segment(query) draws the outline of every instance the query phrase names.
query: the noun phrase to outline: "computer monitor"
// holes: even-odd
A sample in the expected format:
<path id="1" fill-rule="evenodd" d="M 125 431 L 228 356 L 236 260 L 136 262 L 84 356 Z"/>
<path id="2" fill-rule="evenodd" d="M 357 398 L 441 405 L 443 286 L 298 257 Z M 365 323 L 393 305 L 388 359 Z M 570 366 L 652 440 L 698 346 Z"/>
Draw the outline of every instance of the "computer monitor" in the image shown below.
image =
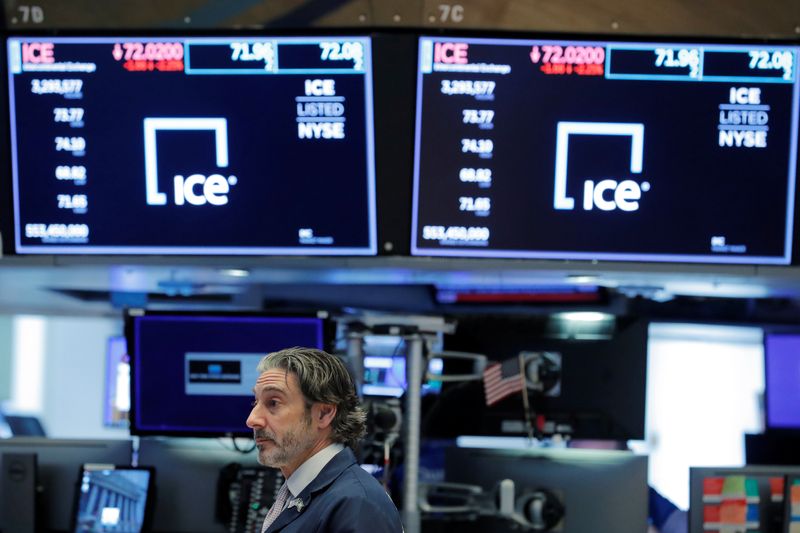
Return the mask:
<path id="1" fill-rule="evenodd" d="M 364 374 L 361 394 L 368 396 L 391 397 L 400 398 L 404 393 L 407 386 L 406 361 L 407 345 L 402 336 L 392 335 L 365 335 L 363 339 L 363 362 Z M 439 393 L 443 384 L 439 381 L 425 379 L 422 385 L 422 394 Z M 431 375 L 442 375 L 444 364 L 440 358 L 434 358 L 428 361 L 427 373 Z M 435 351 L 441 349 L 443 339 L 439 335 L 430 348 Z"/>
<path id="2" fill-rule="evenodd" d="M 257 466 L 256 451 L 244 454 L 224 445 L 218 439 L 203 439 L 143 437 L 140 441 L 138 456 L 138 465 L 155 467 L 158 478 L 158 504 L 154 511 L 153 530 L 180 533 L 211 533 L 227 531 L 227 527 L 217 521 L 216 508 L 218 481 L 222 468 L 231 463 L 240 463 L 246 466 Z M 230 496 L 223 493 L 222 498 L 226 499 Z"/>
<path id="3" fill-rule="evenodd" d="M 43 527 L 49 531 L 66 531 L 70 528 L 77 475 L 82 464 L 97 463 L 111 465 L 127 465 L 131 464 L 132 444 L 130 440 L 95 440 L 51 439 L 27 437 L 0 439 L 0 461 L 5 453 L 33 453 L 37 454 L 38 472 L 38 481 L 42 488 L 37 500 L 37 516 L 44 522 Z M 0 531 L 4 530 L 5 518 L 0 515 Z"/>
<path id="4" fill-rule="evenodd" d="M 235 435 L 253 436 L 245 423 L 252 406 L 253 389 L 257 376 L 257 364 L 267 353 L 294 346 L 325 349 L 332 327 L 324 315 L 273 316 L 245 314 L 160 312 L 131 310 L 126 314 L 126 333 L 131 361 L 131 433 L 138 435 L 215 436 Z"/>
<path id="5" fill-rule="evenodd" d="M 735 468 L 713 467 L 690 467 L 690 490 L 689 533 L 718 532 L 726 531 L 748 533 L 783 533 L 785 508 L 784 504 L 786 475 L 800 475 L 800 468 L 780 466 L 747 466 Z"/>
<path id="6" fill-rule="evenodd" d="M 130 408 L 130 358 L 128 353 L 126 340 L 124 336 L 113 336 L 108 339 L 106 353 L 106 369 L 104 415 L 103 422 L 106 427 L 128 427 L 128 415 Z"/>
<path id="7" fill-rule="evenodd" d="M 545 352 L 561 354 L 560 383 L 549 392 L 539 393 L 530 388 L 530 405 L 536 427 L 545 435 L 556 433 L 567 434 L 579 439 L 631 440 L 644 438 L 647 355 L 647 322 L 627 317 L 608 318 L 607 324 L 570 323 L 557 330 L 547 316 L 516 316 L 477 315 L 460 319 L 455 334 L 445 336 L 445 351 L 482 353 L 491 361 L 508 361 L 522 352 Z M 444 384 L 438 400 L 423 417 L 424 432 L 432 438 L 454 438 L 461 435 L 514 436 L 527 435 L 522 396 L 517 392 L 487 407 L 484 381 L 474 381 L 466 383 Z M 588 330 L 588 325 L 601 324 L 603 329 Z"/>
<path id="8" fill-rule="evenodd" d="M 769 429 L 788 430 L 800 430 L 800 332 L 778 332 L 766 331 L 764 338 L 765 372 L 765 396 L 766 424 Z"/>
<path id="9" fill-rule="evenodd" d="M 406 356 L 364 356 L 364 381 L 362 387 L 362 395 L 367 396 L 400 397 L 405 393 L 407 385 L 406 364 Z M 423 382 L 421 390 L 422 395 L 441 392 L 442 381 L 430 379 Z M 427 373 L 441 376 L 444 364 L 441 358 L 433 358 L 428 362 Z"/>
<path id="10" fill-rule="evenodd" d="M 606 260 L 715 263 L 787 264 L 791 262 L 798 150 L 799 105 L 798 46 L 777 43 L 647 42 L 565 39 L 523 39 L 451 36 L 422 36 L 419 42 L 411 254 L 420 256 Z"/>
<path id="11" fill-rule="evenodd" d="M 568 449 L 540 449 L 536 448 L 511 450 L 460 448 L 448 448 L 445 453 L 445 475 L 448 482 L 478 485 L 488 492 L 494 491 L 501 480 L 508 479 L 514 481 L 516 498 L 535 491 L 545 490 L 556 496 L 563 507 L 564 514 L 559 531 L 565 533 L 583 533 L 589 531 L 624 533 L 640 533 L 647 530 L 648 497 L 647 474 L 647 458 L 630 452 Z M 491 531 L 497 533 L 516 531 L 515 525 L 506 520 L 494 518 L 480 518 L 473 523 L 459 524 L 458 530 L 466 533 Z"/>
<path id="12" fill-rule="evenodd" d="M 762 434 L 744 434 L 746 465 L 777 465 L 800 466 L 800 432 L 782 431 L 768 431 Z"/>
<path id="13" fill-rule="evenodd" d="M 155 472 L 153 468 L 135 467 L 121 467 L 105 465 L 89 465 L 81 466 L 74 507 L 72 532 L 115 532 L 138 533 L 149 530 L 152 510 L 155 501 Z"/>
<path id="14" fill-rule="evenodd" d="M 9 103 L 16 253 L 23 254 L 376 255 L 377 249 L 373 123 L 371 38 L 363 36 L 61 36 L 42 35 L 7 39 Z"/>
<path id="15" fill-rule="evenodd" d="M 45 430 L 38 417 L 33 416 L 13 415 L 5 415 L 5 420 L 11 431 L 12 436 L 22 436 L 45 437 L 46 433 Z"/>
<path id="16" fill-rule="evenodd" d="M 392 357 L 369 355 L 364 358 L 364 383 L 361 387 L 361 393 L 365 396 L 389 396 L 395 398 L 401 397 L 406 391 L 406 356 L 396 356 Z M 422 384 L 422 395 L 438 392 L 442 389 L 442 381 L 428 380 Z M 433 375 L 441 375 L 444 364 L 440 358 L 433 358 L 428 363 L 428 372 Z"/>

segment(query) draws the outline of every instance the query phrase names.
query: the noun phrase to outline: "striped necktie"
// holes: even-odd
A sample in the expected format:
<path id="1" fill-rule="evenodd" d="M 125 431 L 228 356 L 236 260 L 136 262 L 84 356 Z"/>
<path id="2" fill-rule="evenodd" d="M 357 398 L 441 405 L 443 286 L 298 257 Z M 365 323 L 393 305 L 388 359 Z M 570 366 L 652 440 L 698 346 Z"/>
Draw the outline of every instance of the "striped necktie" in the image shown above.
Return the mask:
<path id="1" fill-rule="evenodd" d="M 288 489 L 288 484 L 285 482 L 279 491 L 275 501 L 266 516 L 262 526 L 261 533 L 265 533 L 266 531 L 284 509 L 287 501 L 290 495 L 290 491 Z"/>

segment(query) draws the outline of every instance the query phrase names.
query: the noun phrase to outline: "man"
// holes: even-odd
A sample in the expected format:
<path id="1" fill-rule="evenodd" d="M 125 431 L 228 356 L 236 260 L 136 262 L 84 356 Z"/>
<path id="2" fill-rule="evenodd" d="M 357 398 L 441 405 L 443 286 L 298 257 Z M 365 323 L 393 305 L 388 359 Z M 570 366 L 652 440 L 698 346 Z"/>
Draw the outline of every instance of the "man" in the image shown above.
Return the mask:
<path id="1" fill-rule="evenodd" d="M 338 358 L 320 350 L 303 348 L 291 348 L 269 354 L 261 360 L 257 368 L 259 375 L 254 388 L 255 400 L 246 424 L 254 430 L 259 462 L 266 466 L 280 468 L 286 481 L 264 521 L 262 532 L 399 533 L 402 529 L 398 511 L 379 483 L 357 465 L 352 449 L 365 432 L 365 415 L 359 406 L 353 383 L 343 364 Z"/>

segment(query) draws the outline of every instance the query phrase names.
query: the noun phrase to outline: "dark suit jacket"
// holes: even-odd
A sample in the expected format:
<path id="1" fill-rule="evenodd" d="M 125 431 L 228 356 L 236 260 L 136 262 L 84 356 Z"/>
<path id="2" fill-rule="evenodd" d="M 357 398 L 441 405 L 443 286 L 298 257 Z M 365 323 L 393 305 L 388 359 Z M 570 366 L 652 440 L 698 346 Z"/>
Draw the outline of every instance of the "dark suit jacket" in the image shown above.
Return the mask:
<path id="1" fill-rule="evenodd" d="M 399 533 L 403 531 L 399 514 L 395 506 L 378 481 L 362 469 L 356 462 L 354 454 L 349 448 L 345 448 L 330 460 L 318 475 L 298 496 L 301 503 L 287 507 L 267 530 L 267 533 L 281 532 L 286 533 Z"/>

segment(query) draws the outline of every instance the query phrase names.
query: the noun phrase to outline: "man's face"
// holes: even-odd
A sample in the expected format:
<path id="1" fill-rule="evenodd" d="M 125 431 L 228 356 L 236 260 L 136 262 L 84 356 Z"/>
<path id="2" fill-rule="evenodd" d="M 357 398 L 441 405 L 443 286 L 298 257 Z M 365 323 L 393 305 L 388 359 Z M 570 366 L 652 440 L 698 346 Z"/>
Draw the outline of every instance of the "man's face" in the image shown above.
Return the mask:
<path id="1" fill-rule="evenodd" d="M 317 436 L 312 426 L 311 416 L 306 407 L 296 376 L 281 369 L 272 369 L 260 374 L 254 387 L 255 399 L 253 408 L 247 420 L 247 425 L 254 430 L 254 435 L 259 452 L 258 457 L 259 464 L 277 468 L 289 467 L 293 469 L 302 462 L 317 440 Z"/>

